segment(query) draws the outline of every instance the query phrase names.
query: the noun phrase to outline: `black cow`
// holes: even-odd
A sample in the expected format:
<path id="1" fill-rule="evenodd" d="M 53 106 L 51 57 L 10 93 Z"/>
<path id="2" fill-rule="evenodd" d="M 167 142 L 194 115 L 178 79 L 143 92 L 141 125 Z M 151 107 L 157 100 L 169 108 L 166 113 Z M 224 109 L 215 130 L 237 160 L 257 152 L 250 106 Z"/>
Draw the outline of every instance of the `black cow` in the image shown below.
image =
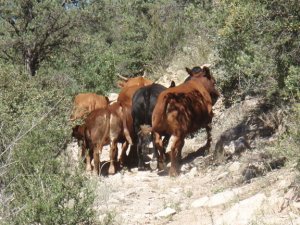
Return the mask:
<path id="1" fill-rule="evenodd" d="M 153 83 L 153 84 L 141 88 L 137 90 L 133 96 L 132 101 L 132 111 L 134 138 L 133 142 L 137 145 L 138 163 L 138 170 L 145 170 L 144 156 L 143 156 L 146 151 L 147 146 L 153 139 L 149 132 L 147 132 L 147 126 L 150 127 L 152 126 L 152 113 L 157 101 L 158 96 L 161 92 L 167 88 L 159 84 Z M 165 136 L 164 143 L 167 143 L 170 138 Z M 154 150 L 154 155 L 153 159 L 157 157 L 157 152 L 158 151 Z M 175 84 L 173 80 L 170 87 L 174 87 Z"/>

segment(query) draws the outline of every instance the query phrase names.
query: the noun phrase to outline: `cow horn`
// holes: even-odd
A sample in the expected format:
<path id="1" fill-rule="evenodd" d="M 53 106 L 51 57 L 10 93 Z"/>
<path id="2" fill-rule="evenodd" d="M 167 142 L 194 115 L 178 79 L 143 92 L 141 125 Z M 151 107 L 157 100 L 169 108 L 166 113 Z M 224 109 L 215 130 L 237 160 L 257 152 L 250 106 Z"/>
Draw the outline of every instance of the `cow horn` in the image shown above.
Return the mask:
<path id="1" fill-rule="evenodd" d="M 202 69 L 205 67 L 209 68 L 211 65 L 212 64 L 204 64 L 201 66 L 201 70 Z"/>
<path id="2" fill-rule="evenodd" d="M 145 78 L 147 75 L 147 73 L 145 69 L 142 76 L 143 77 Z"/>
<path id="3" fill-rule="evenodd" d="M 118 73 L 117 72 L 117 76 L 121 78 L 122 79 L 127 81 L 129 79 L 123 76 Z"/>

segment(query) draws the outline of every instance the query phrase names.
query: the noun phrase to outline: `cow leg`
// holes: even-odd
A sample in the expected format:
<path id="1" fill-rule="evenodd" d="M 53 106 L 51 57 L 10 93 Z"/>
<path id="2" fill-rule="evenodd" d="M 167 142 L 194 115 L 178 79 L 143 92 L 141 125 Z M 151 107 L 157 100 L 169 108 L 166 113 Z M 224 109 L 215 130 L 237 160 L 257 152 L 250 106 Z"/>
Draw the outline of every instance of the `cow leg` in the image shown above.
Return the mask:
<path id="1" fill-rule="evenodd" d="M 156 160 L 157 159 L 157 168 L 160 170 L 164 170 L 164 163 L 163 165 L 164 157 L 164 153 L 163 142 L 160 135 L 159 134 L 155 132 L 154 135 L 154 153 L 152 161 Z M 158 152 L 159 152 L 159 156 L 157 157 Z M 151 169 L 155 169 L 153 168 L 152 168 L 154 164 L 151 167 Z M 156 156 L 157 158 L 155 158 Z"/>
<path id="2" fill-rule="evenodd" d="M 92 167 L 91 162 L 93 158 L 93 148 L 89 147 L 89 149 L 88 153 L 86 157 L 86 171 L 92 171 Z"/>
<path id="3" fill-rule="evenodd" d="M 123 116 L 120 118 L 122 118 L 123 128 L 123 132 L 126 139 L 130 144 L 131 145 L 133 145 L 133 143 L 130 133 L 131 135 L 130 129 L 133 129 L 130 127 L 130 123 L 132 125 L 133 122 L 131 117 L 131 110 L 130 110 L 125 107 L 122 108 Z M 129 122 L 129 126 L 128 128 L 128 124 Z M 130 112 L 128 112 L 129 110 Z"/>
<path id="4" fill-rule="evenodd" d="M 81 159 L 84 160 L 85 160 L 86 156 L 86 144 L 84 140 L 82 143 L 81 155 Z"/>
<path id="5" fill-rule="evenodd" d="M 126 163 L 125 164 L 126 156 L 126 152 L 129 144 L 126 140 L 122 145 L 122 149 L 119 161 L 120 161 L 120 163 L 123 167 Z"/>
<path id="6" fill-rule="evenodd" d="M 178 176 L 179 166 L 181 159 L 181 151 L 184 144 L 184 139 L 183 137 L 173 136 L 171 137 L 172 143 L 170 144 L 172 144 L 170 153 L 171 163 L 171 167 L 169 171 L 169 175 L 173 177 Z"/>
<path id="7" fill-rule="evenodd" d="M 165 158 L 164 159 L 165 162 L 168 163 L 170 159 L 169 158 L 169 154 L 166 154 L 165 148 L 166 149 L 169 143 L 170 137 L 169 135 L 166 135 L 163 140 L 164 155 Z"/>
<path id="8" fill-rule="evenodd" d="M 138 170 L 141 171 L 145 170 L 145 165 L 143 155 L 143 149 L 141 148 L 143 148 L 142 144 L 144 144 L 140 142 L 142 142 L 142 140 L 139 136 L 138 139 L 137 149 L 138 161 Z"/>
<path id="9" fill-rule="evenodd" d="M 114 163 L 117 157 L 117 142 L 115 139 L 111 141 L 110 154 L 110 161 L 109 172 L 108 170 L 109 174 L 115 174 L 116 172 L 116 171 Z"/>
<path id="10" fill-rule="evenodd" d="M 103 145 L 101 144 L 97 144 L 96 146 L 96 150 L 95 148 L 93 153 L 94 161 L 94 168 L 93 172 L 96 173 L 97 177 L 99 175 L 100 167 L 99 169 L 100 165 L 100 156 L 102 152 Z"/>
<path id="11" fill-rule="evenodd" d="M 206 127 L 207 138 L 207 142 L 205 146 L 205 147 L 210 148 L 212 140 L 212 135 L 211 134 L 212 126 L 210 122 Z"/>
<path id="12" fill-rule="evenodd" d="M 153 156 L 150 162 L 150 166 L 151 170 L 156 170 L 158 166 L 158 156 L 159 156 L 158 152 L 158 148 L 156 147 L 155 140 L 155 136 L 153 133 L 152 137 L 153 149 Z"/>

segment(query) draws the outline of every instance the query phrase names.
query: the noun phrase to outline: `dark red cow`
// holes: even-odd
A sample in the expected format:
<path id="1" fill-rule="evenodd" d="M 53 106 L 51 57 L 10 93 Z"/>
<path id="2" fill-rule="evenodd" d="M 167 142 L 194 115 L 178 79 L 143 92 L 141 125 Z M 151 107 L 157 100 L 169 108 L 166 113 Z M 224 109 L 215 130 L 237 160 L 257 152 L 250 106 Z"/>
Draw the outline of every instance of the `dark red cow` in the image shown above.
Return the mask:
<path id="1" fill-rule="evenodd" d="M 157 103 L 153 111 L 152 118 L 152 131 L 155 137 L 155 146 L 160 152 L 160 157 L 158 162 L 161 169 L 162 165 L 162 157 L 164 153 L 161 135 L 165 133 L 169 134 L 171 136 L 167 152 L 170 148 L 171 167 L 169 173 L 170 176 L 178 176 L 178 162 L 181 158 L 181 152 L 184 144 L 184 140 L 186 136 L 202 128 L 206 128 L 207 134 L 207 146 L 210 147 L 211 137 L 211 123 L 213 115 L 212 108 L 213 104 L 220 94 L 215 88 L 215 80 L 211 74 L 208 67 L 204 66 L 203 68 L 199 67 L 195 67 L 191 70 L 187 68 L 186 69 L 189 75 L 184 84 L 171 88 L 167 89 L 160 94 L 158 98 Z"/>
<path id="2" fill-rule="evenodd" d="M 76 126 L 73 130 L 72 136 L 76 137 L 79 140 L 83 140 L 82 149 L 82 156 L 85 156 L 85 151 L 86 147 L 89 150 L 86 159 L 86 170 L 99 174 L 100 158 L 103 146 L 109 144 L 109 138 L 110 116 L 110 112 L 106 109 L 96 109 L 89 114 L 85 120 L 84 125 Z M 92 167 L 91 162 L 94 158 L 94 167 Z"/>
<path id="3" fill-rule="evenodd" d="M 122 152 L 119 160 L 121 165 L 125 165 L 126 151 L 128 146 L 128 142 L 127 142 L 123 132 L 123 125 L 121 116 L 122 112 L 122 108 L 119 103 L 115 102 L 108 106 L 107 109 L 94 110 L 93 112 L 89 114 L 85 121 L 84 125 L 78 125 L 73 128 L 72 136 L 78 140 L 82 140 L 82 152 L 81 154 L 84 158 L 87 147 L 89 149 L 89 153 L 86 157 L 86 171 L 93 170 L 91 163 L 92 159 L 94 159 L 94 164 L 96 169 L 95 172 L 99 173 L 99 167 L 100 157 L 102 150 L 103 146 L 110 144 L 110 161 L 109 174 L 114 174 L 116 171 L 115 165 L 117 161 L 117 157 L 118 153 L 117 144 L 120 143 L 122 144 Z"/>
<path id="4" fill-rule="evenodd" d="M 139 76 L 131 78 L 127 78 L 119 75 L 119 77 L 123 80 L 119 80 L 117 83 L 117 86 L 121 88 L 124 88 L 132 86 L 145 86 L 149 85 L 153 83 L 151 80 L 147 79 L 142 76 Z"/>
<path id="5" fill-rule="evenodd" d="M 109 132 L 110 146 L 110 159 L 109 174 L 114 174 L 116 171 L 116 165 L 115 163 L 117 160 L 118 151 L 117 144 L 120 143 L 122 144 L 122 149 L 119 161 L 122 166 L 125 166 L 126 152 L 127 149 L 129 144 L 124 135 L 122 116 L 122 108 L 118 102 L 116 102 L 109 105 L 108 109 L 110 113 L 110 128 Z"/>

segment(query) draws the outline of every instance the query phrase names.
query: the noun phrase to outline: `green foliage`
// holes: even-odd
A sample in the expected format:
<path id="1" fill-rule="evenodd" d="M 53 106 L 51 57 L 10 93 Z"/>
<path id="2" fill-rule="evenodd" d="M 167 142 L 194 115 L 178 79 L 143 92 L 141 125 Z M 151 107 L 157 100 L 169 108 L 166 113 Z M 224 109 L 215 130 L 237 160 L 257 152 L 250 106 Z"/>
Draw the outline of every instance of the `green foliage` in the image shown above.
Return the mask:
<path id="1" fill-rule="evenodd" d="M 288 96 L 292 96 L 296 99 L 300 99 L 300 75 L 299 77 L 300 71 L 300 67 L 298 66 L 290 66 L 289 69 L 288 74 L 285 80 L 286 89 L 288 93 Z"/>
<path id="2" fill-rule="evenodd" d="M 299 59 L 298 55 L 300 50 L 299 39 L 299 15 L 300 5 L 293 1 L 287 2 L 279 0 L 275 1 L 249 1 L 237 0 L 235 1 L 223 1 L 216 7 L 214 16 L 219 28 L 216 41 L 219 58 L 218 66 L 223 73 L 220 81 L 225 96 L 229 101 L 236 96 L 241 96 L 258 93 L 263 94 L 288 90 L 293 93 L 298 92 L 299 88 L 291 84 L 291 79 L 296 81 L 290 73 L 295 73 L 292 71 L 298 71 L 299 65 Z M 231 90 L 235 90 L 234 95 Z"/>
<path id="3" fill-rule="evenodd" d="M 296 0 L 289 1 L 277 0 L 273 1 L 261 0 L 224 0 L 213 2 L 209 0 L 169 0 L 165 1 L 133 0 L 124 1 L 120 0 L 80 1 L 80 7 L 62 7 L 62 1 L 54 0 L 37 1 L 31 0 L 15 0 L 0 2 L 0 99 L 0 184 L 1 190 L 0 197 L 4 199 L 1 209 L 2 222 L 8 224 L 93 224 L 94 218 L 92 208 L 94 190 L 76 168 L 71 168 L 63 164 L 61 154 L 69 140 L 70 130 L 66 121 L 70 114 L 72 97 L 79 92 L 94 92 L 105 94 L 113 90 L 117 72 L 126 76 L 135 76 L 146 70 L 150 71 L 154 68 L 168 66 L 176 51 L 181 51 L 191 59 L 187 64 L 211 63 L 217 66 L 213 70 L 226 101 L 230 103 L 245 96 L 258 94 L 282 100 L 299 102 L 300 94 L 299 86 L 300 44 L 299 34 L 300 20 L 300 3 Z M 297 104 L 290 113 L 289 128 L 279 144 L 282 153 L 297 158 L 299 142 L 299 108 Z M 108 216 L 108 223 L 113 223 L 114 215 Z M 26 76 L 28 72 L 36 77 Z"/>
<path id="4" fill-rule="evenodd" d="M 94 197 L 93 188 L 88 181 L 77 168 L 70 168 L 63 166 L 61 154 L 70 140 L 70 129 L 66 124 L 69 113 L 71 99 L 63 88 L 66 84 L 64 79 L 59 80 L 53 79 L 50 75 L 32 79 L 26 76 L 18 75 L 13 67 L 1 65 L 0 77 L 1 81 L 0 124 L 1 130 L 0 159 L 1 171 L 0 183 L 2 188 L 0 210 L 2 219 L 1 223 L 8 224 L 92 224 L 94 220 L 92 206 Z"/>
<path id="5" fill-rule="evenodd" d="M 70 36 L 75 26 L 76 18 L 74 13 L 66 11 L 57 0 L 36 1 L 34 0 L 14 0 L 12 1 L 2 1 L 0 5 L 0 21 L 1 25 L 0 32 L 1 36 L 0 43 L 0 57 L 6 61 L 20 64 L 20 65 L 24 63 L 26 68 L 30 75 L 34 76 L 43 61 L 50 61 L 52 56 L 62 51 L 72 40 Z"/>
<path id="6" fill-rule="evenodd" d="M 299 125 L 300 117 L 300 104 L 296 102 L 289 111 L 288 109 L 286 113 L 287 115 L 285 121 L 285 125 L 287 128 L 286 132 L 283 133 L 280 138 L 275 148 L 275 152 L 280 155 L 287 157 L 291 163 L 299 162 L 298 163 L 298 168 L 300 171 L 300 159 L 299 155 L 300 135 L 300 129 Z"/>
<path id="7" fill-rule="evenodd" d="M 87 31 L 94 36 L 93 40 L 97 41 L 103 45 L 102 55 L 107 51 L 115 57 L 113 58 L 116 71 L 129 76 L 138 71 L 156 63 L 164 64 L 167 57 L 172 54 L 176 46 L 183 37 L 184 29 L 182 14 L 179 7 L 175 1 L 135 1 L 102 1 L 101 3 L 95 2 L 90 5 L 90 11 L 93 12 L 93 17 L 88 13 L 85 13 L 85 18 L 89 19 L 92 17 L 92 21 Z"/>

